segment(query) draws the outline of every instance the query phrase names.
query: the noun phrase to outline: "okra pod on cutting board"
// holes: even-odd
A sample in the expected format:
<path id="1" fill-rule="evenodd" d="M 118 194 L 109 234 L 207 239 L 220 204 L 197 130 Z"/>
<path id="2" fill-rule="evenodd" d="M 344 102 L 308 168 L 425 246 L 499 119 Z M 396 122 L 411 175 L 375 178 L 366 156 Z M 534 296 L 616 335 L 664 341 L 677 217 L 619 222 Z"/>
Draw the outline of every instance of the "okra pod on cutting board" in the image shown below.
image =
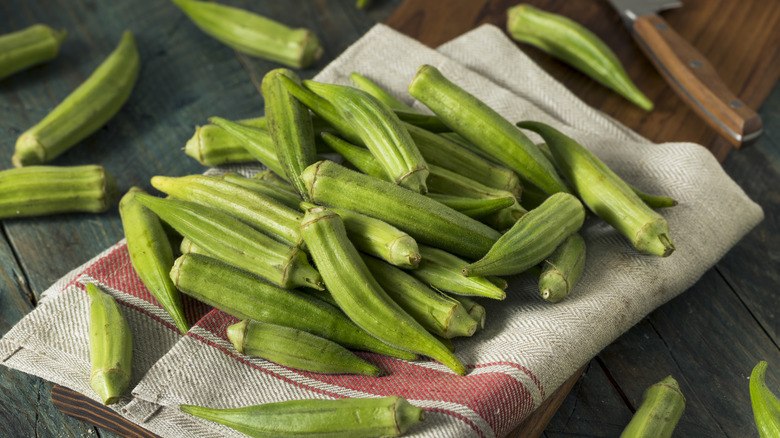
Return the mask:
<path id="1" fill-rule="evenodd" d="M 0 219 L 5 218 L 38 216 L 74 212 L 88 212 L 97 213 L 106 211 L 115 201 L 118 196 L 117 186 L 113 175 L 100 165 L 67 166 L 47 166 L 30 166 L 0 171 Z"/>
<path id="2" fill-rule="evenodd" d="M 275 362 L 281 365 L 297 369 L 329 374 L 357 374 L 377 376 L 382 372 L 379 368 L 361 359 L 345 348 L 325 338 L 314 335 L 305 331 L 284 326 L 251 320 L 245 320 L 227 327 L 227 336 L 238 352 L 245 355 L 256 356 Z"/>
<path id="3" fill-rule="evenodd" d="M 549 147 L 560 170 L 571 184 L 580 198 L 590 210 L 625 236 L 637 250 L 643 253 L 665 257 L 671 255 L 675 248 L 669 234 L 668 224 L 665 218 L 647 206 L 626 183 L 596 156 L 574 140 L 549 125 L 532 121 L 518 122 L 519 127 L 533 131 L 542 136 Z"/>
<path id="4" fill-rule="evenodd" d="M 15 73 L 52 59 L 58 54 L 61 45 L 68 35 L 66 30 L 57 31 L 44 24 L 35 24 L 24 29 L 6 34 L 0 35 L 0 80 Z"/>
<path id="5" fill-rule="evenodd" d="M 302 222 L 303 235 L 313 259 L 323 276 L 324 281 L 333 298 L 348 317 L 357 325 L 379 339 L 395 347 L 430 357 L 437 360 L 457 374 L 462 375 L 466 374 L 466 368 L 446 347 L 429 333 L 390 298 L 373 277 L 357 250 L 349 241 L 341 217 L 323 207 L 316 207 L 307 210 Z"/>
<path id="6" fill-rule="evenodd" d="M 47 163 L 101 127 L 115 115 L 128 99 L 137 79 L 140 61 L 133 34 L 125 30 L 116 48 L 85 81 L 61 102 L 41 121 L 21 134 L 16 141 L 15 150 L 12 160 L 14 166 L 19 167 Z"/>
<path id="7" fill-rule="evenodd" d="M 406 433 L 410 428 L 424 420 L 426 411 L 411 404 L 401 397 L 393 396 L 380 398 L 349 398 L 332 400 L 318 399 L 295 400 L 264 404 L 231 409 L 218 409 L 189 405 L 180 405 L 179 409 L 186 413 L 225 425 L 253 437 L 310 436 L 342 438 L 396 437 Z"/>
<path id="8" fill-rule="evenodd" d="M 306 298 L 306 293 L 295 290 L 287 290 L 271 284 L 256 275 L 206 255 L 189 253 L 176 259 L 170 275 L 175 285 L 185 294 L 240 319 L 248 319 L 295 328 L 333 341 L 348 348 L 368 351 L 409 360 L 417 359 L 415 354 L 390 346 L 372 336 L 357 326 L 338 309 L 321 302 Z"/>

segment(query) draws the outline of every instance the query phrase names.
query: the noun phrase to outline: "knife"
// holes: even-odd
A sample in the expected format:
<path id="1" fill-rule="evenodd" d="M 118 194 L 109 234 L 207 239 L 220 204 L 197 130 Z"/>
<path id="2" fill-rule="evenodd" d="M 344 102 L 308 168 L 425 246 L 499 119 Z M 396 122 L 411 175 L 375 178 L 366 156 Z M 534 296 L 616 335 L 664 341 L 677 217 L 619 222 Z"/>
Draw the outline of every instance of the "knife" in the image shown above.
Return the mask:
<path id="1" fill-rule="evenodd" d="M 757 139 L 762 132 L 762 122 L 760 116 L 736 97 L 727 87 L 709 61 L 675 31 L 656 13 L 662 10 L 681 6 L 682 2 L 673 0 L 608 0 L 617 11 L 621 18 L 640 47 L 675 92 L 703 119 L 716 131 L 733 145 L 738 148 Z"/>

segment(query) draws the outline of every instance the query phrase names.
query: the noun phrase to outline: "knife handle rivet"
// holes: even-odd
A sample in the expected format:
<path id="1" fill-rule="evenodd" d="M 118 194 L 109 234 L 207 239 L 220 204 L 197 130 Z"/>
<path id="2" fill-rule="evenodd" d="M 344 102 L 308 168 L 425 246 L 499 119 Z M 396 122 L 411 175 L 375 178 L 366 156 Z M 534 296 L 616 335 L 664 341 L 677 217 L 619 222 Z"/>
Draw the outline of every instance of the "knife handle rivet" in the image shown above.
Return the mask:
<path id="1" fill-rule="evenodd" d="M 690 61 L 690 66 L 694 68 L 698 68 L 702 66 L 702 62 L 697 60 L 694 60 Z"/>
<path id="2" fill-rule="evenodd" d="M 735 101 L 730 102 L 730 107 L 733 108 L 740 108 L 743 106 L 742 102 L 738 101 L 735 100 Z"/>
<path id="3" fill-rule="evenodd" d="M 667 29 L 667 25 L 663 23 L 659 23 L 655 24 L 656 29 L 661 30 L 665 30 Z"/>

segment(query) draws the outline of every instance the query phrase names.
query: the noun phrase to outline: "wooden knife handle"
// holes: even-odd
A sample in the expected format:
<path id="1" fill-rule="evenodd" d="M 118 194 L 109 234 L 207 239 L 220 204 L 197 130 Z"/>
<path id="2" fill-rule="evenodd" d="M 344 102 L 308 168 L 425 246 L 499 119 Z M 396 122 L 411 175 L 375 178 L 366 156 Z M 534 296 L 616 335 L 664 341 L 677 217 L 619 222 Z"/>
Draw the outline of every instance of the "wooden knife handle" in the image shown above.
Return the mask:
<path id="1" fill-rule="evenodd" d="M 633 25 L 633 34 L 642 49 L 661 74 L 680 97 L 714 129 L 734 146 L 738 148 L 757 139 L 762 131 L 762 122 L 760 116 L 736 97 L 724 83 L 713 66 L 691 45 L 676 32 L 658 15 L 647 15 L 636 18 Z"/>

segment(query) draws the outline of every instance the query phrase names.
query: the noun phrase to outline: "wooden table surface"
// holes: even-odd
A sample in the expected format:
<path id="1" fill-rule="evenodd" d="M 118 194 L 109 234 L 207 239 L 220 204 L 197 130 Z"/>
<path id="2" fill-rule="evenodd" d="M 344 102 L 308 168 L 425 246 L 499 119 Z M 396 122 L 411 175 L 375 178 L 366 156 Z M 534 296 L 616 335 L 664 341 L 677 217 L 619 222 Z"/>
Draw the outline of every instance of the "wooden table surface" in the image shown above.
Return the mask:
<path id="1" fill-rule="evenodd" d="M 644 388 L 670 374 L 678 380 L 689 403 L 678 427 L 677 436 L 740 437 L 756 436 L 748 394 L 748 374 L 759 360 L 769 361 L 768 383 L 780 394 L 780 353 L 778 331 L 780 269 L 780 88 L 775 85 L 760 109 L 766 131 L 756 144 L 728 154 L 722 166 L 764 210 L 767 218 L 685 293 L 655 311 L 593 359 L 544 430 L 543 436 L 617 436 L 640 403 Z M 121 192 L 134 185 L 149 187 L 149 178 L 155 174 L 180 175 L 203 172 L 204 168 L 180 150 L 195 126 L 214 115 L 235 119 L 263 114 L 263 102 L 253 84 L 276 64 L 247 58 L 202 35 L 168 2 L 118 0 L 106 3 L 94 0 L 0 0 L 0 35 L 39 22 L 66 28 L 70 35 L 57 59 L 0 82 L 0 162 L 8 169 L 16 136 L 46 115 L 59 100 L 79 84 L 114 47 L 123 29 L 130 28 L 137 36 L 142 62 L 140 80 L 126 105 L 109 124 L 52 163 L 59 165 L 102 163 L 117 177 Z M 124 237 L 116 208 L 104 214 L 76 214 L 2 221 L 0 241 L 0 337 L 34 307 L 42 292 L 60 277 Z M 326 47 L 323 60 L 301 74 L 308 79 L 377 22 L 385 22 L 402 4 L 401 0 L 376 0 L 369 11 L 356 11 L 353 0 L 258 2 L 248 0 L 224 0 L 289 24 L 315 29 Z M 51 382 L 0 366 L 0 436 L 77 437 L 115 435 L 63 415 L 50 401 Z M 620 114 L 619 102 L 607 101 L 611 114 Z M 680 140 L 673 131 L 664 140 Z M 776 36 L 770 43 L 780 44 Z"/>

